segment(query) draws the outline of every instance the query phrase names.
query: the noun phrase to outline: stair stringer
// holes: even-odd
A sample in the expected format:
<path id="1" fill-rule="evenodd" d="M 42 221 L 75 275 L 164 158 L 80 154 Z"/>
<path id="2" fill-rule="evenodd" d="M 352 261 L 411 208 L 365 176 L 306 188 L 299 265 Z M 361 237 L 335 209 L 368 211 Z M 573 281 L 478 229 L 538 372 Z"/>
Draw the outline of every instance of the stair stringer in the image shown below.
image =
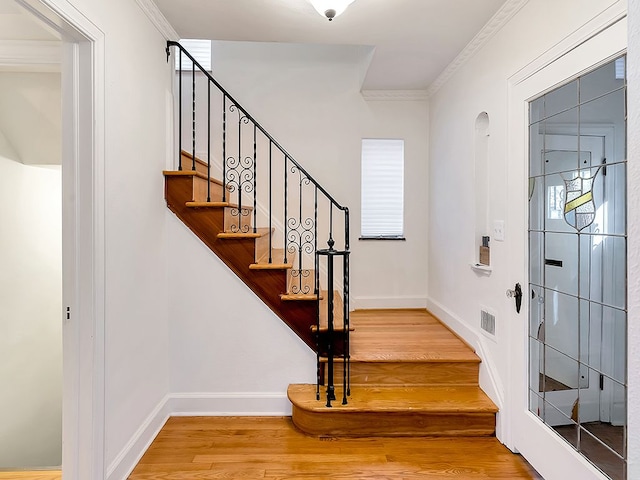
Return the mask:
<path id="1" fill-rule="evenodd" d="M 219 239 L 217 235 L 224 231 L 224 209 L 186 207 L 186 202 L 192 201 L 193 181 L 191 176 L 172 176 L 165 179 L 165 196 L 168 208 L 206 245 L 280 318 L 286 324 L 313 350 L 316 351 L 316 340 L 310 328 L 316 323 L 316 301 L 281 301 L 280 294 L 286 293 L 286 270 L 252 270 L 248 267 L 255 261 L 255 239 L 250 238 L 234 239 Z"/>

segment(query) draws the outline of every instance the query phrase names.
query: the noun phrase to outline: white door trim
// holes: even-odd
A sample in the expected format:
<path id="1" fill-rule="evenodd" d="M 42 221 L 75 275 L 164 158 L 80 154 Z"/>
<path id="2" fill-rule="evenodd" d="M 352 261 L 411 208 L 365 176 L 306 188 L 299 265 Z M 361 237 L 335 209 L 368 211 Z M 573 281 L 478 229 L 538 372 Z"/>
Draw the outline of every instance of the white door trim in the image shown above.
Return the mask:
<path id="1" fill-rule="evenodd" d="M 526 293 L 528 278 L 526 224 L 528 216 L 527 188 L 528 142 L 528 125 L 527 104 L 531 98 L 591 68 L 600 61 L 605 61 L 624 52 L 626 45 L 626 2 L 618 2 L 528 66 L 513 75 L 509 80 L 509 150 L 508 176 L 510 183 L 510 208 L 507 225 L 509 241 L 510 284 L 504 288 L 512 288 L 516 282 L 521 282 Z M 527 408 L 527 393 L 528 366 L 527 352 L 528 296 L 524 294 L 521 315 L 516 315 L 512 304 L 508 304 L 508 311 L 514 311 L 508 323 L 509 347 L 509 384 L 513 387 L 507 391 L 506 408 L 506 443 L 512 450 L 521 452 L 546 480 L 571 478 L 590 479 L 605 479 L 603 475 L 567 443 L 540 422 Z"/>
<path id="2" fill-rule="evenodd" d="M 105 332 L 105 199 L 104 170 L 105 144 L 104 139 L 105 125 L 104 32 L 67 0 L 15 0 L 60 34 L 63 40 L 62 82 L 63 104 L 63 305 L 70 308 L 70 320 L 63 320 L 63 476 L 65 480 L 101 480 L 105 478 Z"/>

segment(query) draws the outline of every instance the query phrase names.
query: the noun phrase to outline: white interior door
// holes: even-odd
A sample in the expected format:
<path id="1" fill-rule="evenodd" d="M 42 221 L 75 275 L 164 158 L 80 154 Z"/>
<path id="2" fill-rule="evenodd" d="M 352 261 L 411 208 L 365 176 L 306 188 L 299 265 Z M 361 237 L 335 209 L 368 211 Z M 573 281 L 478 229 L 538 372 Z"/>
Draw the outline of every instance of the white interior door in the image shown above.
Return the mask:
<path id="1" fill-rule="evenodd" d="M 592 440 L 593 436 L 586 426 L 589 421 L 610 421 L 618 404 L 624 405 L 626 388 L 621 378 L 625 354 L 614 351 L 622 345 L 620 337 L 626 321 L 625 299 L 621 299 L 617 284 L 624 278 L 626 261 L 615 254 L 626 246 L 619 212 L 611 213 L 602 206 L 609 200 L 623 210 L 625 166 L 620 125 L 610 121 L 601 101 L 616 99 L 603 93 L 587 98 L 589 82 L 597 75 L 584 76 L 597 67 L 607 64 L 623 53 L 626 43 L 626 21 L 622 19 L 546 65 L 533 66 L 512 79 L 510 86 L 510 115 L 509 212 L 507 226 L 511 284 L 520 283 L 524 293 L 521 314 L 511 310 L 511 388 L 509 402 L 513 444 L 547 480 L 568 478 L 593 479 L 608 478 L 599 467 L 615 478 L 624 478 L 624 458 L 615 456 L 617 447 L 595 439 L 598 446 L 615 457 L 615 471 L 598 463 L 598 468 L 585 455 L 579 439 Z M 557 433 L 562 425 L 574 429 L 576 440 Z M 575 88 L 576 98 L 566 94 Z M 540 105 L 545 105 L 544 115 L 540 113 Z"/>

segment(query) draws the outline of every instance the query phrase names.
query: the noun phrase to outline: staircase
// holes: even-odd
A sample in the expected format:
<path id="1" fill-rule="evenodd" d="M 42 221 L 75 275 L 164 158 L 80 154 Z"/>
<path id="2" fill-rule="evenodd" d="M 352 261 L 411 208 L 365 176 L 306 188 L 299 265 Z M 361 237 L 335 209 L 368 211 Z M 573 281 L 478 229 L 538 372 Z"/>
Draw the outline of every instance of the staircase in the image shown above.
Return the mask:
<path id="1" fill-rule="evenodd" d="M 317 354 L 317 384 L 289 386 L 288 394 L 293 406 L 293 422 L 300 430 L 315 436 L 355 436 L 494 435 L 496 407 L 478 387 L 478 367 L 480 360 L 472 350 L 425 311 L 390 311 L 354 312 L 352 321 L 349 309 L 349 212 L 301 167 L 178 43 L 168 41 L 167 56 L 174 50 L 181 62 L 184 55 L 192 61 L 192 69 L 178 71 L 178 95 L 181 100 L 177 115 L 179 128 L 176 170 L 164 171 L 166 205 L 205 244 Z M 184 113 L 185 98 L 191 105 Z"/>
<path id="2" fill-rule="evenodd" d="M 335 403 L 330 409 L 315 399 L 316 385 L 289 385 L 288 394 L 293 406 L 292 417 L 295 426 L 308 434 L 322 436 L 489 436 L 495 434 L 495 416 L 497 408 L 478 386 L 479 357 L 462 341 L 424 310 L 397 310 L 377 311 L 352 311 L 350 344 L 351 394 L 347 405 Z M 338 378 L 342 373 L 342 361 L 337 364 Z"/>

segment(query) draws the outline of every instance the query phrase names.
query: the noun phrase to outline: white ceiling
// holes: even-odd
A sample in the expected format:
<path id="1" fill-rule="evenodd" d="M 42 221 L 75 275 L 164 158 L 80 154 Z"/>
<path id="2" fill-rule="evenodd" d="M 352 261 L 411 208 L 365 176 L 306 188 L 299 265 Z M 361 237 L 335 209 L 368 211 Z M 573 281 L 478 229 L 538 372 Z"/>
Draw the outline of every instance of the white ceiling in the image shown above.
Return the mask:
<path id="1" fill-rule="evenodd" d="M 426 90 L 507 0 L 356 0 L 341 16 L 330 22 L 319 15 L 307 0 L 155 0 L 156 4 L 181 37 L 234 41 L 304 43 L 334 45 L 363 45 L 375 47 L 375 52 L 362 89 L 373 90 Z"/>

